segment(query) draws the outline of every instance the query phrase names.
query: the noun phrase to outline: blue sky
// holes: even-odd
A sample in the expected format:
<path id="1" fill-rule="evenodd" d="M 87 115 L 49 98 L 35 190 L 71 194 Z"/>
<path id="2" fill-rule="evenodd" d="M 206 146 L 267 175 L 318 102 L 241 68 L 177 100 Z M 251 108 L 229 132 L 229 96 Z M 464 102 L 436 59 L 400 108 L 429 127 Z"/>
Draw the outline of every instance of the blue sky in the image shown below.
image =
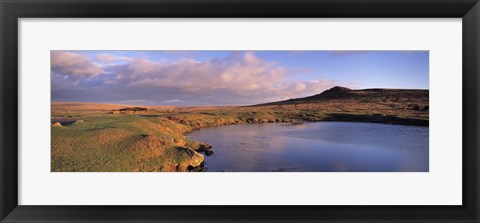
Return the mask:
<path id="1" fill-rule="evenodd" d="M 51 51 L 51 67 L 52 101 L 68 101 L 146 105 L 246 105 L 314 95 L 334 86 L 344 86 L 354 89 L 379 88 L 429 89 L 429 51 Z"/>

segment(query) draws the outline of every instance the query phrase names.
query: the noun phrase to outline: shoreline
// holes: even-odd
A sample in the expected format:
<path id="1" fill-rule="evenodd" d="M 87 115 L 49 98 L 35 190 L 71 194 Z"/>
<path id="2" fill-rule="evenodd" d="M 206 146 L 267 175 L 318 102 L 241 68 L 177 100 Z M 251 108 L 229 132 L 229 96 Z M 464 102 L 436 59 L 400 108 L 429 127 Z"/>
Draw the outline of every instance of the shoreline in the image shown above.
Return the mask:
<path id="1" fill-rule="evenodd" d="M 214 151 L 215 148 L 205 142 L 195 141 L 188 139 L 188 134 L 192 132 L 193 130 L 198 131 L 204 128 L 210 128 L 222 126 L 233 125 L 255 124 L 280 123 L 289 123 L 293 125 L 299 124 L 321 122 L 338 122 L 361 123 L 370 123 L 390 125 L 399 125 L 410 126 L 425 127 L 429 127 L 429 120 L 420 119 L 404 118 L 394 116 L 374 115 L 363 115 L 341 114 L 332 114 L 324 119 L 312 121 L 306 120 L 299 120 L 293 119 L 286 121 L 255 120 L 248 122 L 239 122 L 227 124 L 213 125 L 209 126 L 195 127 L 188 131 L 182 133 L 185 137 L 188 140 L 201 145 L 207 145 L 209 149 L 201 148 L 189 148 L 199 152 L 205 152 L 205 154 L 201 154 L 205 158 L 207 151 Z M 194 167 L 192 168 L 201 172 L 207 170 L 204 168 L 205 160 L 201 166 Z M 355 119 L 355 117 L 360 117 L 363 119 Z M 207 156 L 214 155 L 213 153 Z"/>
<path id="2" fill-rule="evenodd" d="M 60 125 L 52 125 L 52 172 L 78 172 L 85 171 L 94 172 L 117 171 L 122 172 L 153 171 L 157 172 L 198 171 L 203 171 L 205 157 L 214 153 L 215 149 L 206 143 L 188 139 L 187 135 L 194 130 L 225 125 L 276 123 L 298 124 L 309 122 L 356 122 L 429 127 L 429 120 L 425 118 L 405 117 L 382 114 L 334 113 L 324 113 L 312 110 L 296 110 L 284 111 L 263 109 L 253 110 L 242 110 L 198 110 L 186 112 L 168 112 L 152 111 L 146 114 L 136 114 L 74 113 L 70 112 L 52 113 L 51 121 L 66 121 Z M 95 153 L 102 153 L 104 150 L 105 154 L 93 157 Z M 105 163 L 94 162 L 95 159 L 104 160 Z M 72 122 L 73 118 L 83 122 Z"/>

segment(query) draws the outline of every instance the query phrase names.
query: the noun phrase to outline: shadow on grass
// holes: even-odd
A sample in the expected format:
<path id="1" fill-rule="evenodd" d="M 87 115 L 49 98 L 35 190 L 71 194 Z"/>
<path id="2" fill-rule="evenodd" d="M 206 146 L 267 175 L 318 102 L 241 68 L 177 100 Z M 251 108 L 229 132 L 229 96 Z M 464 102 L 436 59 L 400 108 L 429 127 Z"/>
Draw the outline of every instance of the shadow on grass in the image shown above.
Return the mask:
<path id="1" fill-rule="evenodd" d="M 336 121 L 359 122 L 369 122 L 373 123 L 396 124 L 403 125 L 424 126 L 429 126 L 429 120 L 423 119 L 409 118 L 405 118 L 389 115 L 384 115 L 376 114 L 372 115 L 350 114 L 332 113 L 328 114 L 324 121 Z"/>
<path id="2" fill-rule="evenodd" d="M 110 129 L 115 129 L 118 127 L 96 127 L 98 128 L 94 128 L 83 130 L 86 131 L 96 131 Z"/>
<path id="3" fill-rule="evenodd" d="M 156 115 L 150 114 L 152 115 L 138 115 L 139 117 L 152 118 L 161 117 L 161 115 Z"/>

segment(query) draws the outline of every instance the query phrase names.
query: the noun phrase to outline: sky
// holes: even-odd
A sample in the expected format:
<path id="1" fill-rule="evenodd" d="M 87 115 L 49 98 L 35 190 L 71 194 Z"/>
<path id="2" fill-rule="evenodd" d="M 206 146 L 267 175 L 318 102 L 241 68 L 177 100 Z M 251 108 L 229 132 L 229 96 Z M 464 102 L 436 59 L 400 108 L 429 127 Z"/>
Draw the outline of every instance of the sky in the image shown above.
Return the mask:
<path id="1" fill-rule="evenodd" d="M 87 102 L 138 105 L 164 105 L 187 106 L 212 105 L 249 105 L 309 96 L 318 94 L 334 86 L 341 86 L 353 89 L 380 88 L 429 89 L 429 51 L 423 51 L 82 51 L 51 51 L 51 94 L 53 102 Z"/>

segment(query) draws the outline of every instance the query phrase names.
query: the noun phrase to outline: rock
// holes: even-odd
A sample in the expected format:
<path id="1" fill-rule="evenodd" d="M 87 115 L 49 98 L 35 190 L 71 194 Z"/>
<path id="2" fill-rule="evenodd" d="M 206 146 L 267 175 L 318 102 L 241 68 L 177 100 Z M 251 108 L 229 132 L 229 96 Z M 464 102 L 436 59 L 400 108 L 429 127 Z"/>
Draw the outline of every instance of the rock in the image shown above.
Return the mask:
<path id="1" fill-rule="evenodd" d="M 198 152 L 203 152 L 207 150 L 212 148 L 212 146 L 206 143 L 199 143 L 197 148 L 194 150 Z"/>
<path id="2" fill-rule="evenodd" d="M 187 171 L 192 172 L 205 172 L 207 168 L 204 166 L 204 162 L 203 161 L 200 165 L 195 167 L 190 165 L 190 166 L 187 167 Z"/>
<path id="3" fill-rule="evenodd" d="M 289 122 L 293 125 L 297 125 L 302 124 L 305 122 L 301 120 L 296 120 L 294 119 Z"/>
<path id="4" fill-rule="evenodd" d="M 54 122 L 56 123 L 52 124 L 52 127 L 62 127 L 62 124 L 59 122 Z"/>
<path id="5" fill-rule="evenodd" d="M 207 150 L 212 148 L 212 146 L 206 143 L 201 143 L 199 147 L 200 149 Z"/>
<path id="6" fill-rule="evenodd" d="M 116 115 L 123 114 L 135 114 L 140 113 L 142 114 L 149 113 L 149 109 L 144 107 L 129 107 L 127 108 L 123 108 L 118 110 L 114 110 L 108 113 Z"/>
<path id="7" fill-rule="evenodd" d="M 179 164 L 178 165 L 177 169 L 179 169 L 181 171 L 188 171 L 188 166 L 192 166 L 195 167 L 203 165 L 204 160 L 204 156 L 191 149 L 187 147 L 177 147 L 177 151 L 185 153 L 189 158 L 186 162 Z"/>
<path id="8" fill-rule="evenodd" d="M 127 108 L 119 109 L 120 112 L 125 111 L 131 111 L 135 112 L 140 111 L 148 111 L 148 109 L 144 107 L 131 107 Z"/>
<path id="9" fill-rule="evenodd" d="M 76 124 L 81 123 L 85 122 L 83 121 L 85 120 L 76 120 L 74 123 Z"/>
<path id="10" fill-rule="evenodd" d="M 215 153 L 211 150 L 205 150 L 204 154 L 205 152 L 205 155 L 210 156 L 214 154 Z"/>

